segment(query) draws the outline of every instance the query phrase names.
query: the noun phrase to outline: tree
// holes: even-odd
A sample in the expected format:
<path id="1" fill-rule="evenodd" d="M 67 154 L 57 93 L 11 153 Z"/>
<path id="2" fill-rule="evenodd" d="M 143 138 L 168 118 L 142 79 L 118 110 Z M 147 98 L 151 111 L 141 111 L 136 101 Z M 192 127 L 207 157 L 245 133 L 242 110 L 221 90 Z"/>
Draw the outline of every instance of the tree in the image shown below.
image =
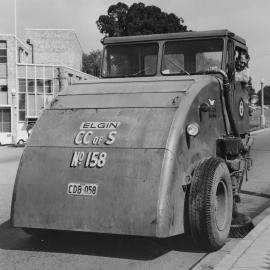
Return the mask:
<path id="1" fill-rule="evenodd" d="M 125 3 L 119 2 L 115 5 L 112 5 L 108 8 L 107 15 L 101 15 L 97 21 L 97 26 L 100 32 L 110 37 L 115 36 L 143 35 L 148 34 L 167 33 L 180 32 L 187 31 L 187 26 L 183 25 L 184 21 L 183 18 L 179 18 L 173 13 L 169 14 L 161 11 L 161 9 L 153 5 L 149 6 L 145 6 L 145 4 L 140 2 L 132 4 L 129 8 Z"/>
<path id="2" fill-rule="evenodd" d="M 253 88 L 251 76 L 250 79 L 247 85 L 247 89 L 249 97 L 250 100 L 251 98 L 251 96 L 255 94 L 255 89 Z"/>
<path id="3" fill-rule="evenodd" d="M 87 54 L 83 53 L 82 60 L 82 71 L 86 73 L 90 74 L 94 76 L 99 77 L 100 73 L 100 67 L 101 55 L 101 51 L 99 50 L 92 50 Z"/>
<path id="4" fill-rule="evenodd" d="M 270 85 L 265 85 L 263 91 L 264 89 L 264 104 L 266 105 L 270 105 Z M 261 90 L 259 90 L 258 93 L 258 97 L 259 99 L 258 104 L 261 105 Z"/>

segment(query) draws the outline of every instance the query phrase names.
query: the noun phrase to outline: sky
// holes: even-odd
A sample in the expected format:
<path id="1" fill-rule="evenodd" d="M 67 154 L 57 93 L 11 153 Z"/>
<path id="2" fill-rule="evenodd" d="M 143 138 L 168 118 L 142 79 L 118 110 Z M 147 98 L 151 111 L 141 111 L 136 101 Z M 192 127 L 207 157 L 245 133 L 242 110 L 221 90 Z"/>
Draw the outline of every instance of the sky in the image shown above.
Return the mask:
<path id="1" fill-rule="evenodd" d="M 270 79 L 270 0 L 264 0 L 168 0 L 164 1 L 152 0 L 142 0 L 147 5 L 153 5 L 157 6 L 167 13 L 173 13 L 179 17 L 182 17 L 189 30 L 199 31 L 202 30 L 227 29 L 244 38 L 247 42 L 251 59 L 249 64 L 254 88 L 259 91 L 260 85 L 260 80 L 264 77 L 264 83 L 270 85 Z M 109 6 L 118 2 L 111 0 L 16 0 L 17 4 L 17 34 L 20 39 L 24 41 L 24 28 L 61 29 L 74 29 L 83 49 L 87 54 L 90 50 L 102 48 L 100 41 L 103 36 L 99 32 L 96 25 L 96 21 L 100 15 L 107 14 L 107 10 Z M 14 4 L 15 0 L 0 0 L 0 34 L 14 34 Z M 123 0 L 121 1 L 130 6 L 131 4 L 139 1 Z"/>

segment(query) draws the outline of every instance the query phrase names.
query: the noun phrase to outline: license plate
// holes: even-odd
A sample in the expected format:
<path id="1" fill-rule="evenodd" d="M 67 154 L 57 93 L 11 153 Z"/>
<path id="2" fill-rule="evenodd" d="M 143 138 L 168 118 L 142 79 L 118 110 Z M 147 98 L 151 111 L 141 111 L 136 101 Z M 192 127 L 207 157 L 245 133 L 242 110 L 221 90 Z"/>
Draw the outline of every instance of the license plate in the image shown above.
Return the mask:
<path id="1" fill-rule="evenodd" d="M 89 183 L 69 183 L 68 186 L 67 190 L 67 194 L 73 195 L 88 196 L 96 196 L 98 191 L 98 186 L 97 184 Z"/>

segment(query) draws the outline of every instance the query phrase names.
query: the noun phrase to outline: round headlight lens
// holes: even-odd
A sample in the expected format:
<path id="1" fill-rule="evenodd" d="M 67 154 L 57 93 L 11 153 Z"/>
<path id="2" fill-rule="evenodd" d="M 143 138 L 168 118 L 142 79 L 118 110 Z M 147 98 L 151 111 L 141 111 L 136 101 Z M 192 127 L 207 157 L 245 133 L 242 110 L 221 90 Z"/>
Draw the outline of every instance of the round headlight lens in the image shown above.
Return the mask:
<path id="1" fill-rule="evenodd" d="M 192 123 L 188 125 L 187 128 L 187 132 L 190 136 L 194 136 L 195 137 L 199 132 L 200 128 L 198 124 L 196 123 Z"/>

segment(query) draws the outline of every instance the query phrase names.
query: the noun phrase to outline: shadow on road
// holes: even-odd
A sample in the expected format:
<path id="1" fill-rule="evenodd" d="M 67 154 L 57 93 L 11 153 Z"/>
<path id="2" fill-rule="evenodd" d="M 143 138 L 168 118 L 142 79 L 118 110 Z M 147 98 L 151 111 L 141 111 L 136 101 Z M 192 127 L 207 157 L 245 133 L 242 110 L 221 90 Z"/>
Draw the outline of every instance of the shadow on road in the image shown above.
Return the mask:
<path id="1" fill-rule="evenodd" d="M 20 229 L 11 227 L 9 220 L 0 225 L 0 249 L 11 250 L 36 251 L 75 254 L 88 255 L 117 258 L 141 260 L 152 260 L 171 251 L 179 251 L 186 252 L 201 253 L 201 251 L 195 248 L 190 238 L 185 235 L 181 235 L 162 239 L 143 237 L 136 237 L 117 235 L 111 235 L 87 233 L 75 232 L 60 232 L 56 234 L 55 233 L 49 238 L 39 239 L 28 235 Z"/>

